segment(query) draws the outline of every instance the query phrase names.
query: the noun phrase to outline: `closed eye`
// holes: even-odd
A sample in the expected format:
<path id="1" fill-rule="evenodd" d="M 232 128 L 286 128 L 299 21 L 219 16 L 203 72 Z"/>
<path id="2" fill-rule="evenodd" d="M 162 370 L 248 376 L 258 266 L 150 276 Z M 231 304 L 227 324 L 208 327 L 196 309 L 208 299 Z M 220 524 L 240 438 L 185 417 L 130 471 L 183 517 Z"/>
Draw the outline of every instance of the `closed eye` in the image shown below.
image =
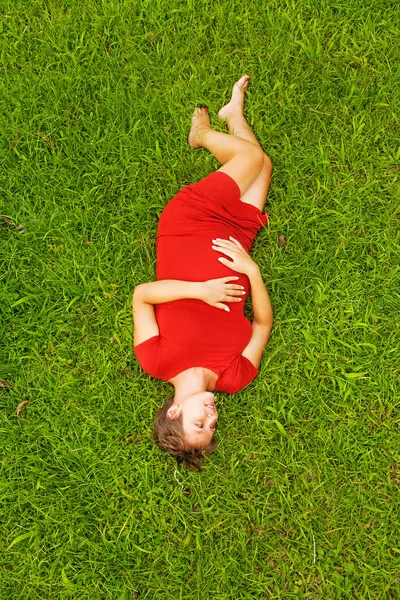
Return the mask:
<path id="1" fill-rule="evenodd" d="M 203 424 L 199 423 L 196 423 L 195 425 L 202 429 L 203 429 Z M 209 427 L 212 429 L 216 429 L 217 428 L 217 424 L 215 424 Z"/>

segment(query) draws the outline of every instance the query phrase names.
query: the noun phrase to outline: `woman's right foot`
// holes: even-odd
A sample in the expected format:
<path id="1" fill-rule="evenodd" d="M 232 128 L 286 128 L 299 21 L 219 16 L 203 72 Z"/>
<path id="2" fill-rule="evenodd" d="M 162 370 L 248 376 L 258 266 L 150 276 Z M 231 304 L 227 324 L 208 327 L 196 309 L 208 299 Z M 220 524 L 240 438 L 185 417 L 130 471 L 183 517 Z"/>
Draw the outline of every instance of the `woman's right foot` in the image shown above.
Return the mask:
<path id="1" fill-rule="evenodd" d="M 250 76 L 245 75 L 233 85 L 232 96 L 230 102 L 223 106 L 218 113 L 218 116 L 222 119 L 226 120 L 232 115 L 243 115 L 244 101 L 244 97 L 250 80 Z"/>
<path id="2" fill-rule="evenodd" d="M 202 146 L 200 142 L 200 136 L 207 131 L 211 129 L 210 120 L 208 113 L 208 109 L 204 108 L 196 107 L 194 112 L 192 116 L 192 125 L 189 133 L 188 142 L 190 146 L 196 149 Z"/>

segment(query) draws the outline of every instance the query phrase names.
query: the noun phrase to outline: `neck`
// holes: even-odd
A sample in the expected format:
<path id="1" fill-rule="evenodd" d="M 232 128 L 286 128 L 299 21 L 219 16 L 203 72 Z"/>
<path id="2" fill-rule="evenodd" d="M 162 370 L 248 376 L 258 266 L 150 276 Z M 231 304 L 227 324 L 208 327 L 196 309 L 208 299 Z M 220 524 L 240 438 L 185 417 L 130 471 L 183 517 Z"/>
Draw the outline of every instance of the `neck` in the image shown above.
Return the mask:
<path id="1" fill-rule="evenodd" d="M 208 391 L 213 388 L 214 378 L 214 374 L 210 371 L 201 367 L 193 367 L 182 372 L 169 380 L 175 388 L 175 394 L 174 403 L 179 401 L 179 400 L 197 392 Z"/>

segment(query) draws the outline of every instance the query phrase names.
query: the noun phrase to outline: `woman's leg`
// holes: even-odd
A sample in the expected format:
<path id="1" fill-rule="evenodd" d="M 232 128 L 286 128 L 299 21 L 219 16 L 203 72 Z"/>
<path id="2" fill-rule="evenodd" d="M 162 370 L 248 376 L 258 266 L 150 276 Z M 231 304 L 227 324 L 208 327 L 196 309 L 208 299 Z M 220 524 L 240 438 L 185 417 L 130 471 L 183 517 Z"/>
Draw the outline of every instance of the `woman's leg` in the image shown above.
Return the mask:
<path id="1" fill-rule="evenodd" d="M 260 145 L 252 130 L 245 119 L 243 111 L 244 105 L 244 97 L 250 78 L 244 75 L 239 81 L 234 84 L 233 88 L 231 101 L 219 111 L 218 116 L 227 121 L 228 128 L 230 133 L 252 143 L 260 148 Z M 241 201 L 254 205 L 262 211 L 266 200 L 270 183 L 272 172 L 272 162 L 268 156 L 264 154 L 263 165 L 258 175 L 248 189 L 241 197 Z"/>
<path id="2" fill-rule="evenodd" d="M 253 183 L 263 167 L 264 158 L 264 154 L 260 146 L 253 143 L 238 136 L 218 132 L 211 129 L 209 116 L 206 109 L 200 108 L 196 108 L 192 117 L 192 126 L 189 135 L 188 143 L 194 148 L 204 147 L 210 151 L 223 166 L 217 170 L 227 174 L 233 178 L 239 186 L 242 197 Z"/>

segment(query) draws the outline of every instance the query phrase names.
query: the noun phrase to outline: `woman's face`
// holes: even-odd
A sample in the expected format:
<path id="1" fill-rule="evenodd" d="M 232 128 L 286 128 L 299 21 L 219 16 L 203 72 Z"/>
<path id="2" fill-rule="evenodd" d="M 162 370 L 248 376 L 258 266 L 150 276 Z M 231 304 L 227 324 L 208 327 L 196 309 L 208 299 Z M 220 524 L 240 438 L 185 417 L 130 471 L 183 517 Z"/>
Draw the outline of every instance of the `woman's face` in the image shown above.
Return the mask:
<path id="1" fill-rule="evenodd" d="M 206 447 L 211 440 L 215 432 L 216 423 L 218 419 L 218 413 L 215 406 L 214 397 L 214 393 L 205 391 L 193 394 L 182 400 L 177 404 L 173 403 L 167 414 L 177 415 L 169 418 L 176 418 L 182 415 L 182 424 L 184 432 L 185 441 L 192 446 L 200 448 Z"/>

